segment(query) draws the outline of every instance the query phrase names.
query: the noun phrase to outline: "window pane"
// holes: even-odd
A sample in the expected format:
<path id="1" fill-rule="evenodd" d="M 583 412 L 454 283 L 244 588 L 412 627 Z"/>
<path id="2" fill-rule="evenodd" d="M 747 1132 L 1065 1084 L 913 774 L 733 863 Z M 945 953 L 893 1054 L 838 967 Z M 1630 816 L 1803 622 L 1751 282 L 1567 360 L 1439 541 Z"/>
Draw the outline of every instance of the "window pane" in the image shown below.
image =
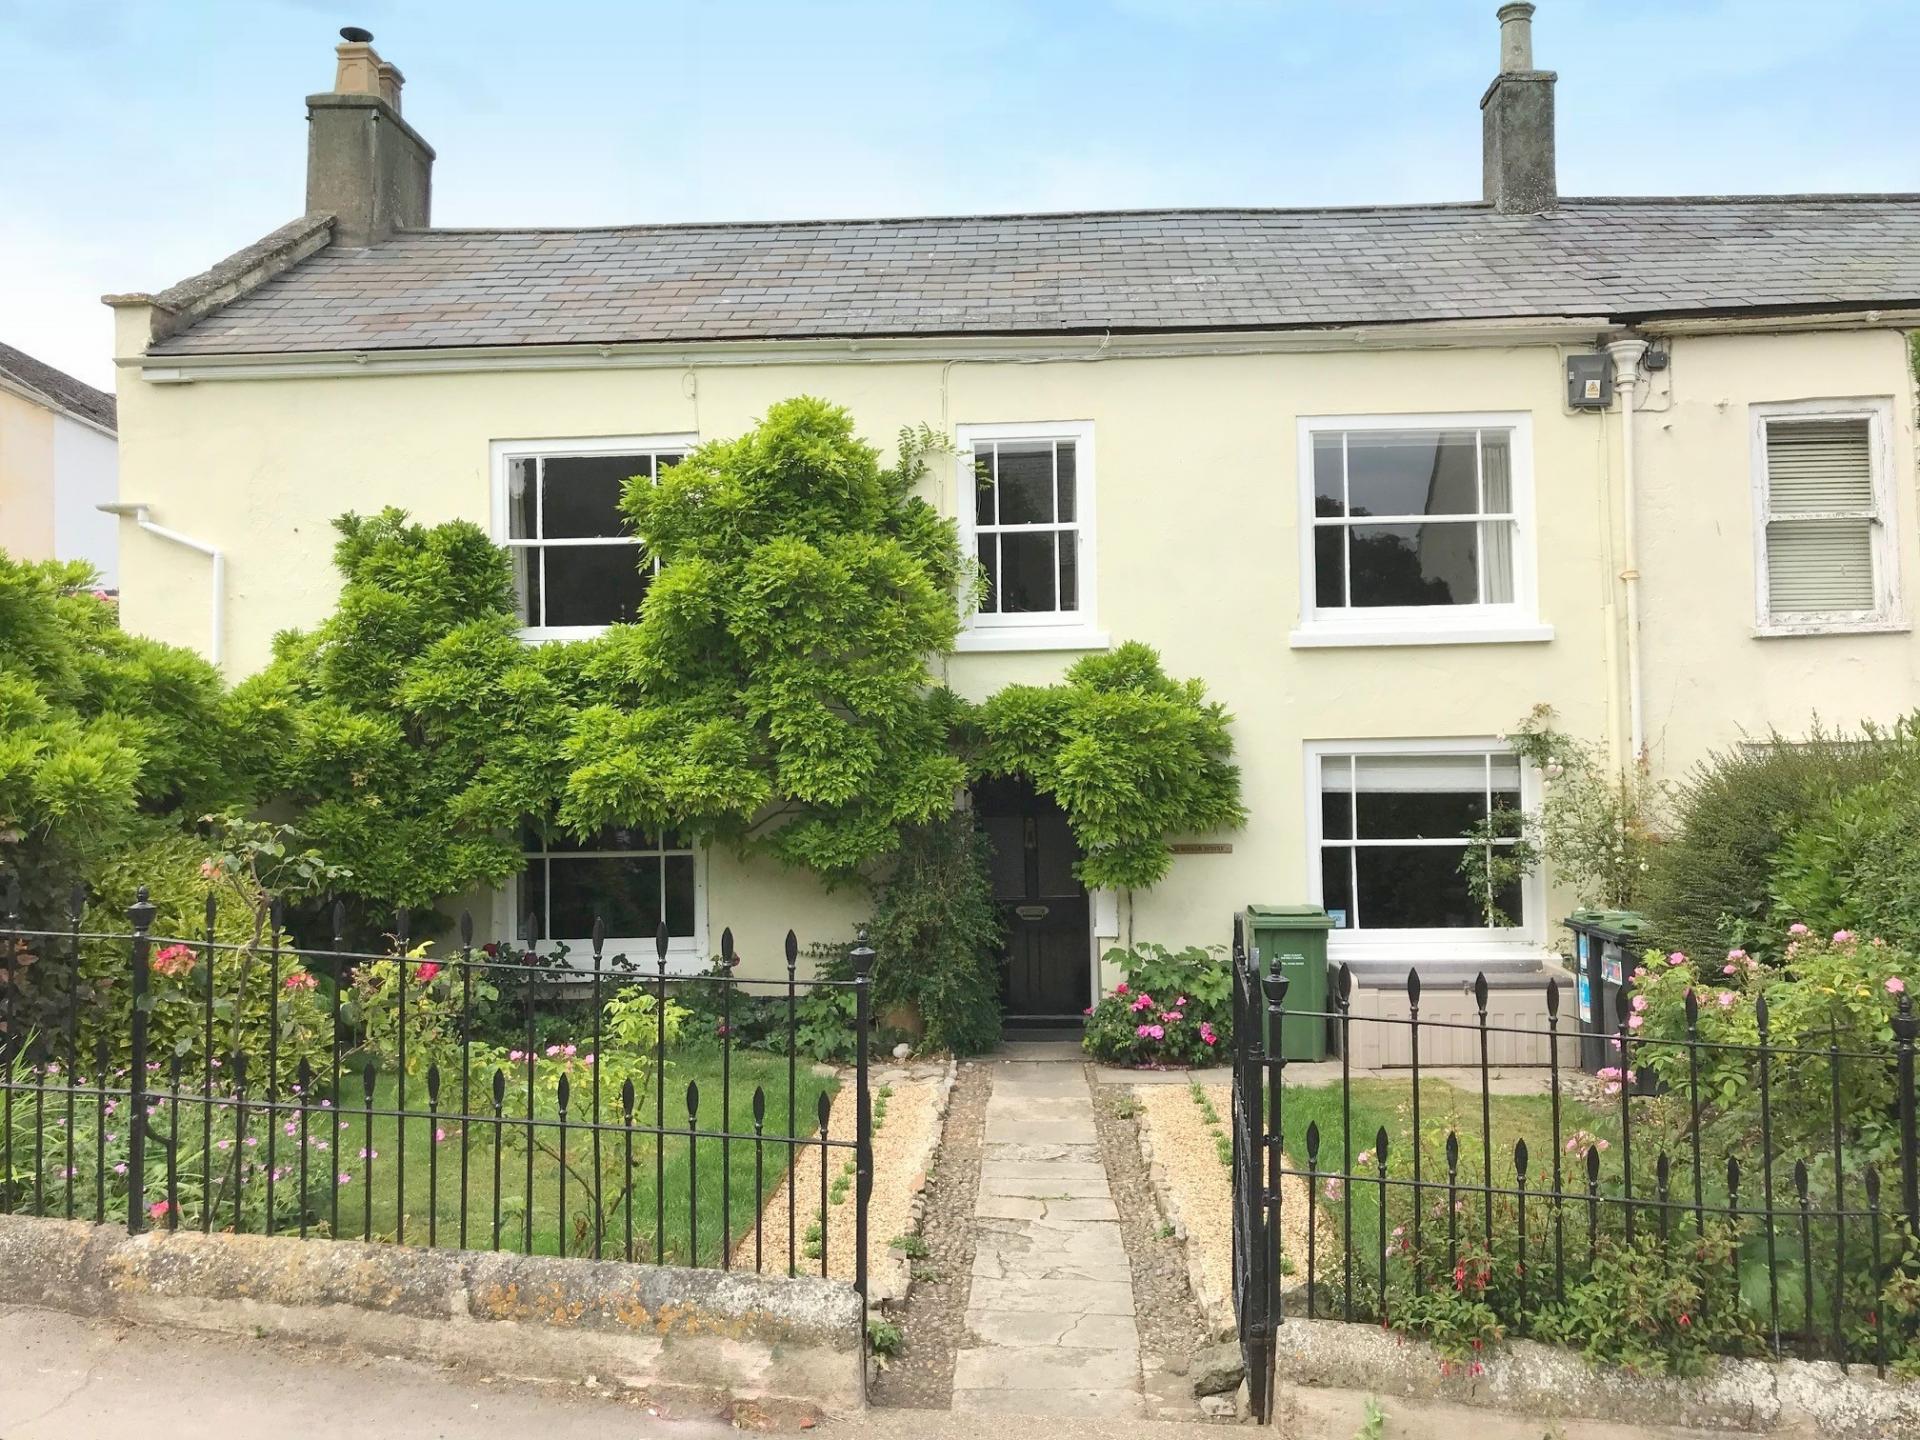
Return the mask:
<path id="1" fill-rule="evenodd" d="M 986 591 L 981 603 L 981 612 L 986 613 L 998 613 L 1000 606 L 999 597 L 998 536 L 990 534 L 977 538 L 978 560 L 986 582 Z"/>
<path id="2" fill-rule="evenodd" d="M 1872 532 L 1873 522 L 1865 519 L 1836 519 L 1828 520 L 1775 520 L 1769 523 L 1766 536 L 1769 612 L 1776 617 L 1810 613 L 1865 612 L 1875 609 Z"/>
<path id="3" fill-rule="evenodd" d="M 516 547 L 509 550 L 513 566 L 517 611 L 523 624 L 530 626 L 541 625 L 541 551 L 537 549 Z"/>
<path id="4" fill-rule="evenodd" d="M 1344 846 L 1325 846 L 1322 850 L 1322 871 L 1323 907 L 1332 915 L 1335 928 L 1351 928 L 1358 922 L 1352 907 L 1351 880 L 1352 848 Z"/>
<path id="5" fill-rule="evenodd" d="M 1060 573 L 1059 608 L 1063 611 L 1075 611 L 1078 607 L 1077 578 L 1078 535 L 1076 531 L 1062 531 L 1057 536 Z"/>
<path id="6" fill-rule="evenodd" d="M 1344 493 L 1344 465 L 1341 434 L 1315 434 L 1313 438 L 1313 475 L 1315 490 L 1315 514 L 1319 516 L 1342 516 L 1346 513 Z"/>
<path id="7" fill-rule="evenodd" d="M 1490 604 L 1511 604 L 1514 600 L 1514 552 L 1516 525 L 1511 521 L 1484 521 L 1478 527 L 1483 556 L 1482 564 L 1486 589 L 1486 601 Z"/>
<path id="8" fill-rule="evenodd" d="M 1520 763 L 1517 756 L 1496 754 L 1491 757 L 1491 785 L 1493 808 L 1498 811 L 1517 810 L 1521 807 L 1520 782 Z"/>
<path id="9" fill-rule="evenodd" d="M 535 495 L 537 480 L 537 459 L 525 458 L 512 460 L 509 465 L 507 506 L 508 514 L 508 533 L 511 538 L 535 538 L 538 534 Z"/>
<path id="10" fill-rule="evenodd" d="M 1053 446 L 1051 442 L 999 442 L 997 449 L 997 488 L 1000 525 L 1050 523 L 1054 520 Z"/>
<path id="11" fill-rule="evenodd" d="M 990 444 L 975 447 L 974 456 L 975 462 L 974 471 L 976 502 L 975 522 L 979 525 L 995 524 L 994 494 L 994 463 L 993 448 Z"/>
<path id="12" fill-rule="evenodd" d="M 645 551 L 637 545 L 619 544 L 607 546 L 567 547 L 545 551 L 546 623 L 547 627 L 599 625 L 628 622 L 636 619 L 650 575 L 641 571 Z"/>
<path id="13" fill-rule="evenodd" d="M 1473 431 L 1409 431 L 1376 433 L 1349 432 L 1347 438 L 1348 501 L 1353 515 L 1413 515 L 1470 514 L 1478 512 L 1478 469 L 1476 435 Z"/>
<path id="14" fill-rule="evenodd" d="M 1322 837 L 1328 839 L 1352 839 L 1352 786 L 1353 760 L 1350 756 L 1323 757 L 1321 773 L 1322 807 Z"/>
<path id="15" fill-rule="evenodd" d="M 1063 522 L 1074 521 L 1077 516 L 1077 465 L 1075 444 L 1070 441 L 1056 442 L 1057 490 L 1058 519 Z"/>
<path id="16" fill-rule="evenodd" d="M 1355 761 L 1357 824 L 1361 839 L 1451 838 L 1461 836 L 1486 816 L 1486 769 L 1483 755 L 1435 756 L 1362 756 Z"/>
<path id="17" fill-rule="evenodd" d="M 1055 535 L 1050 532 L 1037 533 L 1004 533 L 1000 535 L 1000 609 L 1002 613 L 1046 612 L 1055 610 Z"/>
<path id="18" fill-rule="evenodd" d="M 692 937 L 696 932 L 695 895 L 695 863 L 692 855 L 667 856 L 664 861 L 665 913 L 669 936 L 677 938 Z"/>
<path id="19" fill-rule="evenodd" d="M 1345 566 L 1347 526 L 1316 526 L 1314 531 L 1315 603 L 1317 608 L 1337 608 L 1346 606 L 1346 579 Z"/>
<path id="20" fill-rule="evenodd" d="M 1357 853 L 1358 889 L 1363 923 L 1367 929 L 1430 928 L 1485 928 L 1485 918 L 1473 901 L 1459 866 L 1465 847 L 1380 847 L 1361 847 Z"/>
<path id="21" fill-rule="evenodd" d="M 1766 422 L 1769 509 L 1773 515 L 1844 510 L 1870 511 L 1874 507 L 1870 423 L 1866 418 Z"/>
<path id="22" fill-rule="evenodd" d="M 547 538 L 570 538 L 616 536 L 631 533 L 616 508 L 625 480 L 637 474 L 651 477 L 649 456 L 549 457 L 544 461 L 542 534 Z"/>
<path id="23" fill-rule="evenodd" d="M 551 877 L 551 938 L 578 941 L 590 936 L 596 916 L 604 917 L 608 936 L 625 938 L 650 937 L 656 932 L 661 916 L 661 859 L 656 856 L 609 858 L 557 858 L 547 863 Z"/>
<path id="24" fill-rule="evenodd" d="M 1475 604 L 1478 598 L 1476 540 L 1478 525 L 1471 523 L 1387 525 L 1355 525 L 1350 528 L 1351 604 L 1355 606 L 1410 606 Z"/>

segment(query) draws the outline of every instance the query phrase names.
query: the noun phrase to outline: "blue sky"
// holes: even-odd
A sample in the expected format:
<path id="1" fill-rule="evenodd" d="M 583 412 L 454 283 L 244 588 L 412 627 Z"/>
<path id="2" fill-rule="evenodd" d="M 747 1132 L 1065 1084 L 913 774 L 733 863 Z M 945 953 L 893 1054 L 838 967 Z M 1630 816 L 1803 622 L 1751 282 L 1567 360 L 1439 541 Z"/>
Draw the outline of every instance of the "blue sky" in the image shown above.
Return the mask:
<path id="1" fill-rule="evenodd" d="M 1479 194 L 1479 97 L 1496 64 L 1495 0 L 674 0 L 517 0 L 0 0 L 0 337 L 101 386 L 112 384 L 106 291 L 159 288 L 198 270 L 298 214 L 304 197 L 304 95 L 330 85 L 336 27 L 360 23 L 407 76 L 405 114 L 437 148 L 434 217 L 439 224 L 559 224 L 1190 205 L 1276 206 L 1473 199 Z M 1899 0 L 1539 0 L 1536 61 L 1559 72 L 1560 188 L 1570 194 L 1920 189 L 1920 142 L 1911 123 L 1920 6 Z"/>

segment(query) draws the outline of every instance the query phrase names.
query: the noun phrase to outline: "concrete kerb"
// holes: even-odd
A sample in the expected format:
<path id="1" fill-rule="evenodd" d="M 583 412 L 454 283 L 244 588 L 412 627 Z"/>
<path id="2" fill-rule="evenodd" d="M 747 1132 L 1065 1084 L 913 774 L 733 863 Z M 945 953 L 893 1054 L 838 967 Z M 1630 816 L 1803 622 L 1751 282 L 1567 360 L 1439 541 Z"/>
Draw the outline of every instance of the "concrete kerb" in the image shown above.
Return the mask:
<path id="1" fill-rule="evenodd" d="M 922 1148 L 912 1161 L 916 1187 L 910 1202 L 906 1236 L 919 1236 L 923 1228 L 926 1199 L 926 1182 L 936 1161 L 942 1139 L 952 1091 L 957 1079 L 958 1060 L 949 1056 L 935 1097 L 933 1120 Z M 912 1289 L 912 1257 L 890 1243 L 898 1236 L 887 1236 L 878 1262 L 872 1266 L 869 1282 L 869 1298 L 874 1305 L 884 1307 L 904 1304 Z"/>
<path id="2" fill-rule="evenodd" d="M 1840 1440 L 1888 1440 L 1920 1434 L 1920 1384 L 1880 1380 L 1856 1366 L 1846 1373 L 1834 1363 L 1721 1359 L 1704 1375 L 1688 1378 L 1645 1376 L 1591 1364 L 1572 1352 L 1529 1341 L 1507 1341 L 1482 1356 L 1483 1374 L 1475 1378 L 1456 1365 L 1448 1376 L 1434 1347 L 1362 1324 L 1288 1318 L 1277 1328 L 1277 1377 L 1282 1385 L 1347 1388 L 1385 1395 L 1475 1405 L 1547 1419 L 1619 1421 L 1761 1434 L 1836 1437 Z"/>
<path id="3" fill-rule="evenodd" d="M 0 1215 L 0 1301 L 148 1324 L 250 1336 L 262 1334 L 461 1365 L 512 1378 L 614 1384 L 715 1411 L 733 1402 L 845 1412 L 863 1404 L 864 1333 L 859 1297 L 847 1286 L 822 1280 L 539 1257 L 274 1237 L 155 1232 L 132 1238 L 116 1227 Z"/>

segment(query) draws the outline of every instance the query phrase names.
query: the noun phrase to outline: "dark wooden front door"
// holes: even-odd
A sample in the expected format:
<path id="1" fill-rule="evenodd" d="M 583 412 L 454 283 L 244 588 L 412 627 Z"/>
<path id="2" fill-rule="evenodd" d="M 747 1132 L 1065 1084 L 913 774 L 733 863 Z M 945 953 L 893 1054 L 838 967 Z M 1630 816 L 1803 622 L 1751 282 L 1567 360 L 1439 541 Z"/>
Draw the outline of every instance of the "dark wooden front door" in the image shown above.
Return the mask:
<path id="1" fill-rule="evenodd" d="M 1003 1001 L 1008 1022 L 1081 1021 L 1092 996 L 1088 895 L 1072 871 L 1081 855 L 1061 808 L 1024 781 L 1005 779 L 979 783 L 974 790 L 975 811 L 991 845 L 994 893 L 1004 923 Z"/>

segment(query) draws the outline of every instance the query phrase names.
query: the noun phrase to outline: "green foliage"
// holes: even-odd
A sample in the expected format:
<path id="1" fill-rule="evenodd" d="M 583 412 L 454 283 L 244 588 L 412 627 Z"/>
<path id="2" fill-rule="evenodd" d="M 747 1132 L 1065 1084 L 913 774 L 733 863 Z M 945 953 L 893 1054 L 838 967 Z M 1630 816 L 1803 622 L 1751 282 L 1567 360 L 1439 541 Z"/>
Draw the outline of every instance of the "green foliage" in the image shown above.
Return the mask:
<path id="1" fill-rule="evenodd" d="M 905 1347 L 904 1333 L 899 1325 L 890 1321 L 870 1318 L 867 1323 L 867 1335 L 869 1347 L 874 1354 L 883 1357 L 892 1357 L 901 1353 Z"/>
<path id="2" fill-rule="evenodd" d="M 1804 740 L 1790 740 L 1774 732 L 1761 742 L 1742 744 L 1709 756 L 1675 792 L 1673 830 L 1653 855 L 1645 908 L 1661 941 L 1692 955 L 1743 945 L 1761 954 L 1778 930 L 1770 913 L 1775 857 L 1789 837 L 1827 810 L 1839 796 L 1886 774 L 1889 747 L 1878 735 L 1828 731 L 1817 726 Z"/>
<path id="3" fill-rule="evenodd" d="M 215 668 L 192 652 L 122 632 L 113 600 L 94 589 L 94 571 L 76 563 L 15 561 L 0 552 L 0 868 L 18 876 L 27 924 L 38 927 L 63 915 L 70 885 L 92 881 L 99 866 L 150 831 L 149 818 L 177 819 L 254 797 L 257 772 L 283 726 L 274 712 L 246 713 L 225 695 Z"/>
<path id="4" fill-rule="evenodd" d="M 1829 1128 L 1835 1105 L 1848 1120 L 1842 1161 L 1851 1170 L 1898 1161 L 1892 1070 L 1886 1065 L 1829 1063 L 1829 1044 L 1848 1054 L 1893 1053 L 1892 1018 L 1908 984 L 1920 986 L 1920 961 L 1911 953 L 1840 930 L 1827 937 L 1796 924 L 1779 945 L 1780 967 L 1767 966 L 1740 949 L 1698 964 L 1680 952 L 1647 954 L 1637 974 L 1629 1026 L 1635 1038 L 1669 1043 L 1648 1045 L 1628 1059 L 1653 1068 L 1676 1094 L 1689 1090 L 1686 994 L 1697 996 L 1699 1049 L 1695 1063 L 1704 1111 L 1702 1132 L 1709 1142 L 1736 1153 L 1759 1128 L 1759 1032 L 1755 1001 L 1763 994 L 1768 1004 L 1769 1077 L 1773 1143 L 1779 1155 L 1810 1154 L 1813 1184 L 1831 1190 L 1833 1157 Z"/>
<path id="5" fill-rule="evenodd" d="M 1544 1307 L 1531 1326 L 1536 1338 L 1578 1349 L 1593 1361 L 1618 1365 L 1644 1375 L 1693 1375 L 1704 1371 L 1715 1352 L 1741 1354 L 1757 1346 L 1755 1319 L 1741 1306 L 1733 1278 L 1734 1233 L 1717 1220 L 1699 1234 L 1687 1233 L 1670 1243 L 1643 1231 L 1633 1242 L 1612 1235 L 1604 1238 L 1585 1277 L 1569 1287 L 1564 1300 Z"/>
<path id="6" fill-rule="evenodd" d="M 852 987 L 842 984 L 813 985 L 797 1002 L 795 1047 L 799 1053 L 822 1063 L 848 1063 L 856 1058 L 858 1037 L 856 996 Z M 853 978 L 846 945 L 815 945 L 807 948 L 816 979 L 842 983 Z"/>
<path id="7" fill-rule="evenodd" d="M 1772 899 L 1776 917 L 1802 921 L 1822 933 L 1848 927 L 1911 950 L 1920 949 L 1920 891 L 1912 878 L 1920 872 L 1920 717 L 1909 717 L 1876 739 L 1874 754 L 1882 773 L 1832 797 L 1825 805 L 1798 820 L 1773 860 Z"/>
<path id="8" fill-rule="evenodd" d="M 1150 943 L 1130 949 L 1115 948 L 1104 959 L 1119 966 L 1127 978 L 1090 1010 L 1082 1042 L 1087 1054 L 1104 1063 L 1147 1066 L 1216 1064 L 1230 1051 L 1232 974 L 1222 949 L 1192 947 L 1176 952 Z"/>
<path id="9" fill-rule="evenodd" d="M 1611 768 L 1596 748 L 1553 729 L 1551 707 L 1539 705 L 1507 736 L 1517 756 L 1537 769 L 1542 779 L 1542 802 L 1535 813 L 1495 811 L 1470 829 L 1469 836 L 1484 843 L 1468 847 L 1460 866 L 1472 893 L 1496 925 L 1514 923 L 1498 908 L 1497 897 L 1544 860 L 1552 865 L 1556 881 L 1573 889 L 1582 905 L 1628 910 L 1640 904 L 1657 846 L 1667 791 L 1640 762 L 1625 776 Z"/>
<path id="10" fill-rule="evenodd" d="M 253 716 L 290 715 L 291 734 L 278 753 L 271 778 L 300 825 L 331 861 L 352 872 L 345 891 L 361 903 L 363 923 L 383 924 L 394 906 L 427 907 L 445 895 L 497 883 L 520 868 L 520 820 L 549 814 L 566 778 L 562 752 L 572 712 L 583 698 L 581 672 L 597 644 L 527 647 L 518 638 L 508 558 L 468 521 L 422 527 L 390 508 L 375 517 L 342 516 L 334 559 L 344 581 L 336 612 L 314 629 L 277 636 L 273 664 L 234 692 Z"/>
<path id="11" fill-rule="evenodd" d="M 1060 804 L 1084 853 L 1076 873 L 1090 887 L 1144 888 L 1164 877 L 1172 861 L 1168 835 L 1209 832 L 1243 823 L 1238 770 L 1231 760 L 1230 717 L 1220 703 L 1209 701 L 1200 680 L 1171 680 L 1152 647 L 1135 642 L 1075 662 L 1061 684 L 1047 687 L 1014 684 L 994 695 L 979 708 L 980 771 L 988 775 L 1024 774 Z"/>
<path id="12" fill-rule="evenodd" d="M 569 746 L 563 821 L 585 831 L 614 821 L 686 828 L 731 838 L 830 878 L 845 877 L 896 849 L 900 830 L 946 811 L 965 771 L 946 743 L 956 701 L 937 687 L 928 659 L 950 650 L 958 627 L 956 597 L 961 575 L 955 526 L 912 493 L 937 442 L 927 431 L 902 433 L 897 467 L 883 470 L 877 452 L 858 438 L 846 410 L 802 397 L 772 406 L 761 424 L 737 439 L 706 443 L 656 481 L 629 483 L 622 506 L 659 566 L 636 625 L 614 627 L 586 668 L 598 701 L 582 714 Z"/>
<path id="13" fill-rule="evenodd" d="M 929 1046 L 962 1054 L 981 1054 L 997 1045 L 1001 1030 L 998 954 L 1001 932 L 988 869 L 988 844 L 969 813 L 955 813 L 908 829 L 891 872 L 878 888 L 869 937 L 876 950 L 874 993 L 877 1006 L 911 1005 L 919 1011 Z"/>

